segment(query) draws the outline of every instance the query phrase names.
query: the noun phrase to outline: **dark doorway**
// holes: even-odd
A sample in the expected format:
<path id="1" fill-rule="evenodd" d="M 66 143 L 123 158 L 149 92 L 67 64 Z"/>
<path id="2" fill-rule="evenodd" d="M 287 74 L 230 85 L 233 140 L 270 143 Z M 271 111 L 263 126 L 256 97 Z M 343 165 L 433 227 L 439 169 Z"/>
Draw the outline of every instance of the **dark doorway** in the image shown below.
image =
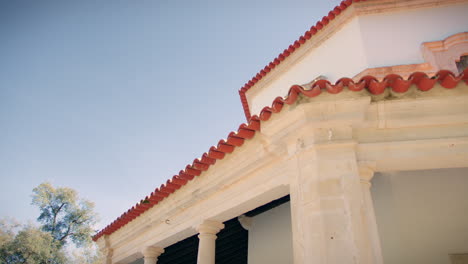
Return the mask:
<path id="1" fill-rule="evenodd" d="M 216 264 L 247 264 L 248 238 L 248 231 L 242 228 L 237 218 L 235 218 L 224 222 L 225 228 L 217 234 L 216 247 Z M 165 248 L 165 252 L 158 259 L 158 264 L 196 264 L 197 262 L 198 244 L 199 242 L 197 234 Z"/>
<path id="2" fill-rule="evenodd" d="M 216 264 L 247 264 L 248 256 L 248 231 L 243 228 L 237 218 L 237 217 L 224 222 L 225 227 L 217 234 L 216 247 Z M 197 264 L 198 244 L 199 242 L 198 235 L 194 235 L 165 248 L 165 252 L 158 259 L 158 264 Z M 246 216 L 251 217 L 255 216 L 278 206 L 291 200 L 288 194 L 287 196 L 280 198 L 246 213 L 245 214 Z"/>

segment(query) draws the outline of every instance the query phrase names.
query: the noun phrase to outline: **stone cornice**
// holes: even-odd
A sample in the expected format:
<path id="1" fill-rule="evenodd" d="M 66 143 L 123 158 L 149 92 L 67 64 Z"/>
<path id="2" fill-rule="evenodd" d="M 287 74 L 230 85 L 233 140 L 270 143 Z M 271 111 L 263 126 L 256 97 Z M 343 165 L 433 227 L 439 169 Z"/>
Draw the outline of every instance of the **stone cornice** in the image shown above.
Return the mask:
<path id="1" fill-rule="evenodd" d="M 293 44 L 275 59 L 282 57 L 281 63 L 275 64 L 271 63 L 264 68 L 269 68 L 268 72 L 261 71 L 244 86 L 239 91 L 245 114 L 248 120 L 255 113 L 251 113 L 249 105 L 250 99 L 279 78 L 297 64 L 309 53 L 340 30 L 354 18 L 360 16 L 374 14 L 387 13 L 433 7 L 440 7 L 463 3 L 467 3 L 467 0 L 386 0 L 361 1 L 353 1 L 349 0 L 341 2 L 343 4 L 337 7 L 342 10 L 338 14 L 331 16 L 336 8 L 332 11 L 308 31 L 300 39 L 307 35 L 312 31 L 315 32 L 312 38 L 313 41 L 306 41 L 301 45 L 296 48 L 291 49 L 291 47 L 298 46 Z M 423 69 L 420 67 L 413 67 L 413 72 L 419 69 Z M 436 72 L 431 69 L 431 73 Z M 406 75 L 407 71 L 402 74 Z"/>
<path id="2" fill-rule="evenodd" d="M 109 241 L 114 250 L 113 260 L 120 261 L 124 260 L 128 254 L 135 254 L 140 251 L 142 244 L 164 247 L 196 233 L 195 228 L 201 219 L 215 219 L 221 222 L 237 216 L 264 203 L 287 194 L 289 173 L 294 173 L 294 163 L 289 155 L 273 155 L 264 149 L 278 149 L 269 145 L 276 145 L 283 149 L 284 153 L 295 155 L 304 150 L 313 149 L 319 144 L 326 144 L 330 139 L 334 143 L 351 143 L 355 145 L 359 160 L 376 162 L 376 170 L 390 170 L 402 165 L 411 165 L 410 169 L 430 165 L 416 162 L 412 164 L 398 162 L 402 152 L 410 148 L 415 158 L 434 152 L 434 166 L 458 166 L 463 163 L 462 158 L 467 141 L 461 137 L 468 134 L 466 130 L 457 129 L 468 121 L 466 102 L 468 95 L 468 86 L 461 80 L 454 89 L 446 89 L 437 84 L 428 92 L 408 93 L 407 97 L 384 97 L 375 102 L 367 92 L 349 92 L 350 97 L 324 93 L 322 98 L 311 98 L 295 105 L 284 104 L 281 112 L 271 116 L 269 123 L 262 120 L 262 132 L 232 154 L 220 161 L 208 171 L 190 182 L 190 188 L 182 188 L 159 204 L 157 209 L 151 209 L 109 237 Z M 454 131 L 460 139 L 435 140 Z M 441 130 L 440 123 L 445 119 L 456 128 Z M 414 141 L 410 135 L 428 135 L 428 141 Z M 378 138 L 389 142 L 375 142 L 374 133 L 388 133 Z M 440 150 L 450 147 L 454 156 L 449 156 Z M 410 133 L 399 133 L 399 129 L 415 129 Z M 452 160 L 438 158 L 443 154 Z M 384 103 L 377 112 L 377 104 Z M 255 195 L 267 195 L 260 199 Z M 380 122 L 383 117 L 386 121 Z"/>

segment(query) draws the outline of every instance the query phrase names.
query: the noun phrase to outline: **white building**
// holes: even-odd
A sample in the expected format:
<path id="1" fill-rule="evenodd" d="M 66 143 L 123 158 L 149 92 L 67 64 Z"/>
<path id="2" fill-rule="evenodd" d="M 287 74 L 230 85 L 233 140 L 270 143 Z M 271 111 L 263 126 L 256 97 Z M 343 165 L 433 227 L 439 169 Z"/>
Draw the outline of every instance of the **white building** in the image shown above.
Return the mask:
<path id="1" fill-rule="evenodd" d="M 431 264 L 468 263 L 468 69 L 468 0 L 384 0 L 348 1 L 335 8 L 240 89 L 240 95 L 248 121 L 217 144 L 101 231 L 94 237 L 105 254 L 107 263 L 247 263 L 251 264 L 282 263 L 420 263 Z"/>

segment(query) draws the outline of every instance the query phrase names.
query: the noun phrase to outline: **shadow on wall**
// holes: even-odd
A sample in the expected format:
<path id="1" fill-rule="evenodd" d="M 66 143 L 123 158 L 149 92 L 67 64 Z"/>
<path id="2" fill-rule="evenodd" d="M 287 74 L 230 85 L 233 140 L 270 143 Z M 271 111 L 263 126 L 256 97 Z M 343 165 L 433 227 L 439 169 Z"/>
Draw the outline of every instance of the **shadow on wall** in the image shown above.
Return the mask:
<path id="1" fill-rule="evenodd" d="M 457 168 L 417 171 L 409 171 L 385 173 L 377 173 L 372 181 L 372 194 L 385 264 L 417 263 L 434 264 L 450 264 L 458 262 L 451 262 L 451 254 L 468 254 L 468 168 Z"/>

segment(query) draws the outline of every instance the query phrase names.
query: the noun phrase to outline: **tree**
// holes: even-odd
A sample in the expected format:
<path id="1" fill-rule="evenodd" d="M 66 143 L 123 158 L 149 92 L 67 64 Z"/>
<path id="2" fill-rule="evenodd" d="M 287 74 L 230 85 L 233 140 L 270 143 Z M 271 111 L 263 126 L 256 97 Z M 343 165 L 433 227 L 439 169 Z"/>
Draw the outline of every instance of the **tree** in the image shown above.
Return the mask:
<path id="1" fill-rule="evenodd" d="M 104 263 L 104 257 L 97 249 L 97 245 L 95 244 L 82 248 L 73 250 L 70 254 L 67 264 L 100 264 Z"/>
<path id="2" fill-rule="evenodd" d="M 95 222 L 96 215 L 93 211 L 94 204 L 84 199 L 79 199 L 76 191 L 69 188 L 54 188 L 50 183 L 44 183 L 33 189 L 32 204 L 38 206 L 40 210 L 40 214 L 37 220 L 42 224 L 38 227 L 32 225 L 22 226 L 15 223 L 0 220 L 0 264 L 18 264 L 22 263 L 33 264 L 49 264 L 82 263 L 95 264 L 101 262 L 99 254 L 95 254 L 97 248 L 91 242 L 91 236 L 93 232 L 92 226 Z M 70 254 L 70 247 L 65 247 L 69 241 L 78 247 Z"/>
<path id="3" fill-rule="evenodd" d="M 12 224 L 5 221 L 0 221 L 0 263 L 5 264 L 29 263 L 34 264 L 59 264 L 66 263 L 65 255 L 57 243 L 53 238 L 50 233 L 45 232 L 31 225 L 25 227 L 18 231 L 17 231 L 21 226 L 17 224 Z"/>
<path id="4" fill-rule="evenodd" d="M 71 241 L 78 247 L 91 244 L 91 236 L 94 231 L 91 226 L 95 223 L 96 216 L 93 211 L 94 205 L 93 203 L 84 199 L 79 199 L 76 191 L 70 188 L 63 187 L 59 188 L 55 188 L 49 183 L 43 183 L 33 189 L 33 199 L 32 204 L 38 206 L 40 210 L 40 214 L 37 219 L 42 225 L 41 227 L 43 231 L 48 232 L 60 247 Z"/>

